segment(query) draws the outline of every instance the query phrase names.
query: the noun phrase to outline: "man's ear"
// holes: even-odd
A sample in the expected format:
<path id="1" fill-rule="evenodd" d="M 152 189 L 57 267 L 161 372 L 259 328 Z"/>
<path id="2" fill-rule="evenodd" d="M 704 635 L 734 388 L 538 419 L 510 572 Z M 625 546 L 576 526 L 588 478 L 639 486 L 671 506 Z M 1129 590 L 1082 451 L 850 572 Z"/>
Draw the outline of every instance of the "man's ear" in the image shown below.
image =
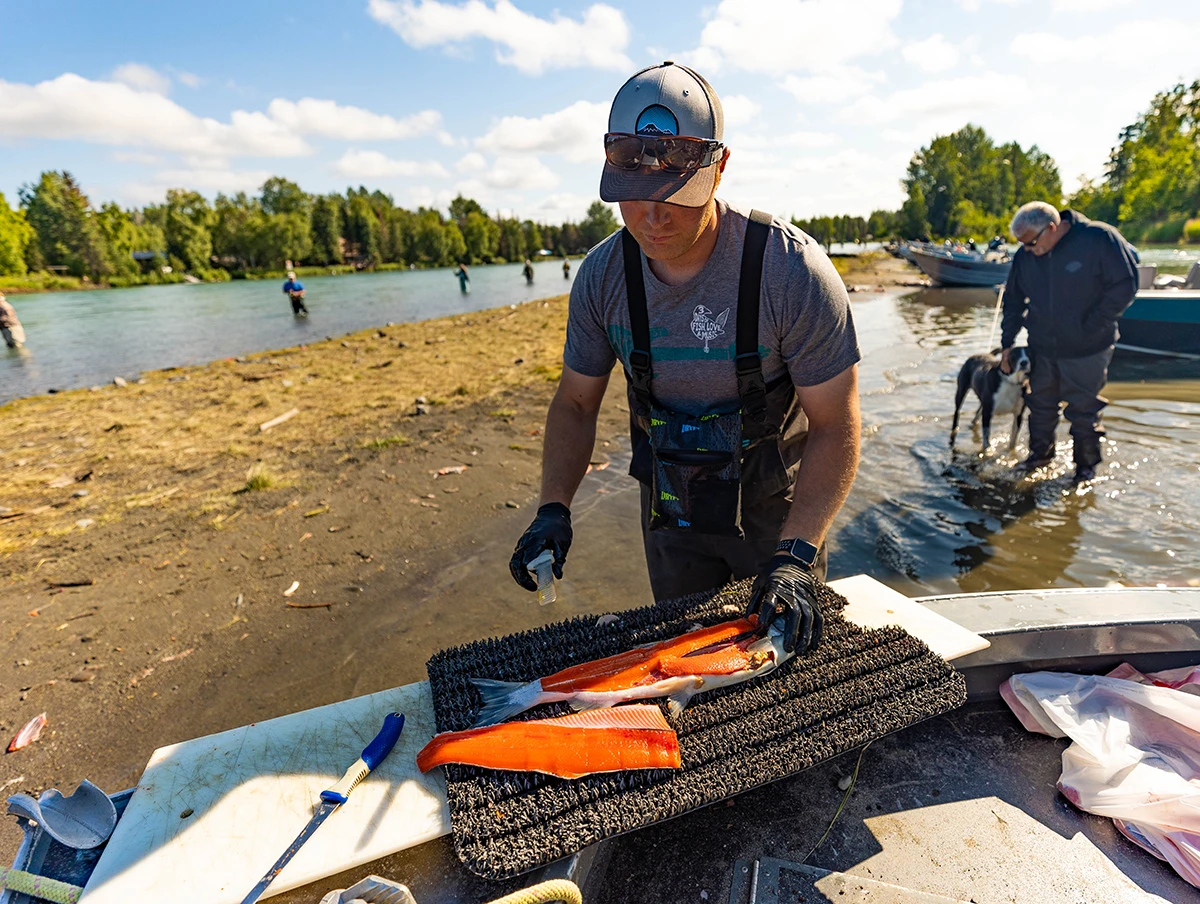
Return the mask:
<path id="1" fill-rule="evenodd" d="M 731 152 L 728 148 L 725 148 L 721 161 L 719 163 L 719 172 L 723 174 Z"/>

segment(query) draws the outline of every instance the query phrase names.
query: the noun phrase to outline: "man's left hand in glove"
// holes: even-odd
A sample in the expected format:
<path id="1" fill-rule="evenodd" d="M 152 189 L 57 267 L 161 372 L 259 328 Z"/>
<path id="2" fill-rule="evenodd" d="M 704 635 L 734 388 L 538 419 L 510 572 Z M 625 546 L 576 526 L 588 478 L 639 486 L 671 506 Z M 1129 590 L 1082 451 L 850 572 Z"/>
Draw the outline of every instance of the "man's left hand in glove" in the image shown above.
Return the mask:
<path id="1" fill-rule="evenodd" d="M 816 595 L 816 579 L 811 569 L 791 555 L 776 555 L 756 580 L 746 615 L 757 617 L 760 629 L 765 632 L 777 620 L 782 631 L 785 651 L 802 653 L 816 647 L 822 636 L 823 621 Z"/>

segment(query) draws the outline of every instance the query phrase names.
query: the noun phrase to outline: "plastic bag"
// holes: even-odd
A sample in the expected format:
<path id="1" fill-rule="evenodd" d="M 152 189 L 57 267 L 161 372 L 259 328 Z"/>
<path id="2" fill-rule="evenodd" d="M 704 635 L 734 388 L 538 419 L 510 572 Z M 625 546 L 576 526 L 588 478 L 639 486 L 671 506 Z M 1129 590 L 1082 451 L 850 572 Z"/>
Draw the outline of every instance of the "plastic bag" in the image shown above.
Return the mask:
<path id="1" fill-rule="evenodd" d="M 1144 675 L 1125 663 L 1105 677 L 1048 672 L 1014 675 L 1000 687 L 1001 696 L 1028 730 L 1074 741 L 1062 754 L 1063 771 L 1058 783 L 1059 790 L 1081 810 L 1114 819 L 1118 830 L 1140 847 L 1170 864 L 1187 882 L 1200 888 L 1200 667 L 1191 667 Z"/>

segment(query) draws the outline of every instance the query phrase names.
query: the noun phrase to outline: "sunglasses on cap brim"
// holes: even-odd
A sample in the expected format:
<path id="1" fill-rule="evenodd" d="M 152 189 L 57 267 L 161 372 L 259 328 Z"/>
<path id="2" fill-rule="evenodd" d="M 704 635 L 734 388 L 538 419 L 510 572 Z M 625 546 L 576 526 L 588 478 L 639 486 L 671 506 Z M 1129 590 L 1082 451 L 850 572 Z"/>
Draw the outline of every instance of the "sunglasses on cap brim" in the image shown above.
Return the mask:
<path id="1" fill-rule="evenodd" d="M 607 160 L 613 167 L 624 170 L 634 170 L 644 166 L 658 166 L 669 172 L 687 172 L 706 167 L 720 160 L 725 147 L 720 141 L 688 137 L 656 137 L 627 133 L 612 132 L 605 135 L 605 152 Z"/>

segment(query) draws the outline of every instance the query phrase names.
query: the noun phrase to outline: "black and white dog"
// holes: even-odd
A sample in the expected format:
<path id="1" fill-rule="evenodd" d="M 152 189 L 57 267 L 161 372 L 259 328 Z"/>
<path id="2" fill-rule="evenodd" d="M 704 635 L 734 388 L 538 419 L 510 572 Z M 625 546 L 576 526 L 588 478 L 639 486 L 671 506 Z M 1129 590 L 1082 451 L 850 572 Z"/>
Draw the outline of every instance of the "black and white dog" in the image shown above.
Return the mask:
<path id="1" fill-rule="evenodd" d="M 1029 350 L 1025 347 L 1014 347 L 1010 354 L 1011 373 L 1003 374 L 999 352 L 973 355 L 963 365 L 958 375 L 954 414 L 950 442 L 953 448 L 958 427 L 960 409 L 969 390 L 973 390 L 980 400 L 981 405 L 972 422 L 972 427 L 982 418 L 983 452 L 987 451 L 990 444 L 990 428 L 993 415 L 1012 414 L 1013 422 L 1008 448 L 1010 453 L 1015 447 L 1025 410 L 1029 376 L 1033 365 Z"/>

